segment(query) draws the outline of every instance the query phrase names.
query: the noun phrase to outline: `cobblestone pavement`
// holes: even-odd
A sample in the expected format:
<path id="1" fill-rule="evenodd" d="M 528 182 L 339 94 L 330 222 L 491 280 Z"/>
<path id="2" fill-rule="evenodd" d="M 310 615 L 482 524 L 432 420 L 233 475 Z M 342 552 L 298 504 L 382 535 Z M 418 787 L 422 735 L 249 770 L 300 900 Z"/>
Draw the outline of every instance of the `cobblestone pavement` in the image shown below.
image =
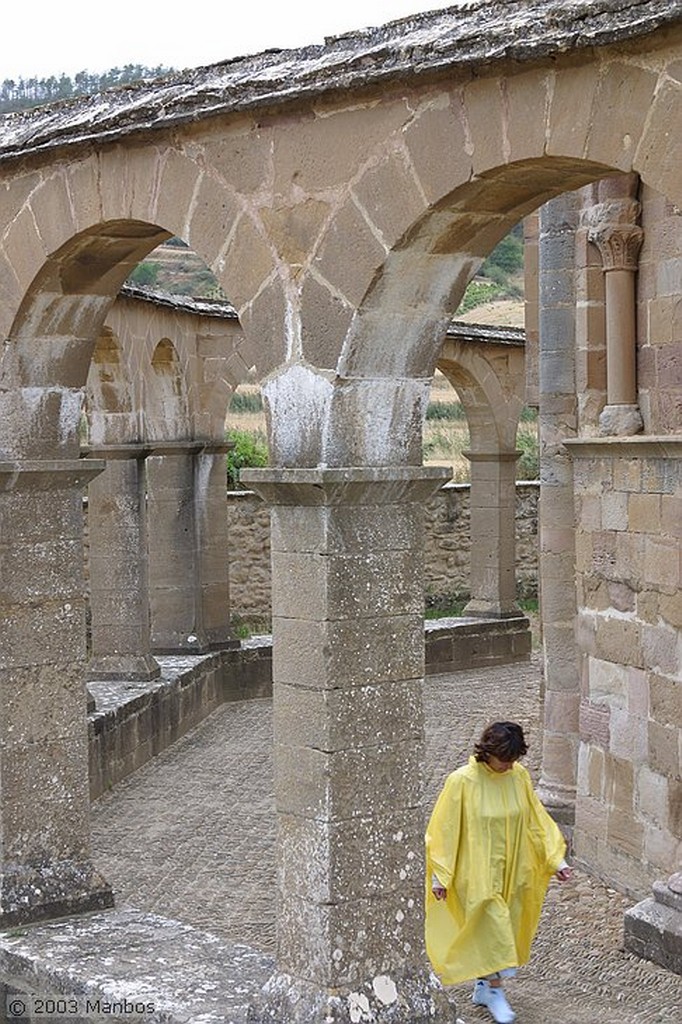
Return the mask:
<path id="1" fill-rule="evenodd" d="M 99 799 L 93 809 L 93 844 L 96 863 L 114 887 L 118 903 L 179 919 L 232 941 L 242 941 L 266 952 L 274 949 L 274 852 L 275 840 L 271 758 L 271 703 L 265 699 L 224 705 L 176 745 Z M 507 987 L 519 1024 L 671 1024 L 682 1019 L 682 979 L 622 950 L 622 913 L 631 901 L 577 870 L 571 883 L 551 885 L 530 964 Z M 425 684 L 427 746 L 426 803 L 430 808 L 446 775 L 467 757 L 484 723 L 498 717 L 520 720 L 531 742 L 526 764 L 536 776 L 540 758 L 538 665 L 532 664 L 428 678 Z M 487 1011 L 471 1005 L 469 985 L 453 989 L 461 1024 L 491 1021 Z"/>

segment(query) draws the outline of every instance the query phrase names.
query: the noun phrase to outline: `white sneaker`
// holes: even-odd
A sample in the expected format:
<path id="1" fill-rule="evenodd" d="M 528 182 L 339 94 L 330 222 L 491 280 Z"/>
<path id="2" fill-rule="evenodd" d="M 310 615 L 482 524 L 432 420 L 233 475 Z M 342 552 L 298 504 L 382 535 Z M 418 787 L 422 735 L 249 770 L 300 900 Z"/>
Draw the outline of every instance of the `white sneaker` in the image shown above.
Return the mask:
<path id="1" fill-rule="evenodd" d="M 502 987 L 491 987 L 486 980 L 477 980 L 472 998 L 473 1004 L 486 1006 L 497 1024 L 510 1024 L 515 1020 L 516 1015 L 510 1006 Z"/>
<path id="2" fill-rule="evenodd" d="M 472 1002 L 476 1005 L 482 1005 L 487 1006 L 487 993 L 489 989 L 489 982 L 484 979 L 478 979 L 475 984 L 472 996 Z"/>

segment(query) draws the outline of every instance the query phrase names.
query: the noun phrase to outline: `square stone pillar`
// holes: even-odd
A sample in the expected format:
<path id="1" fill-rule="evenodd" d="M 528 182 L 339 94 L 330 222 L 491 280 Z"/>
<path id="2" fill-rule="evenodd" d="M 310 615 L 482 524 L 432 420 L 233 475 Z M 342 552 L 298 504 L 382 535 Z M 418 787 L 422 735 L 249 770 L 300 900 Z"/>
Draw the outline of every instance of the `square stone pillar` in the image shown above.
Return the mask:
<path id="1" fill-rule="evenodd" d="M 112 906 L 112 891 L 92 867 L 89 848 L 89 799 L 85 672 L 85 607 L 83 569 L 83 490 L 89 479 L 104 469 L 102 462 L 47 461 L 0 463 L 0 927 Z"/>
<path id="2" fill-rule="evenodd" d="M 264 990 L 262 1004 L 251 1008 L 250 1021 L 312 1023 L 434 1021 L 443 993 L 428 967 L 423 948 L 423 845 L 422 770 L 424 742 L 421 699 L 424 659 L 422 564 L 422 503 L 448 476 L 444 469 L 397 468 L 250 470 L 241 475 L 272 507 L 273 677 L 276 806 L 278 818 L 277 971 Z"/>
<path id="3" fill-rule="evenodd" d="M 468 452 L 463 453 L 471 464 L 471 492 L 470 534 L 471 544 L 470 599 L 463 614 L 478 617 L 502 618 L 520 614 L 516 602 L 515 525 L 516 479 L 516 464 L 521 452 L 499 452 L 490 453 Z"/>
<path id="4" fill-rule="evenodd" d="M 87 676 L 91 680 L 125 679 L 145 681 L 160 676 L 160 667 L 151 654 L 149 606 L 145 460 L 148 451 L 141 444 L 89 448 L 89 453 L 106 459 L 106 470 L 92 481 L 89 488 L 88 515 L 90 591 L 92 647 Z"/>
<path id="5" fill-rule="evenodd" d="M 150 442 L 152 455 L 147 464 L 149 534 L 151 630 L 153 651 L 160 654 L 203 653 L 235 645 L 230 619 L 225 453 L 231 445 L 215 442 Z"/>

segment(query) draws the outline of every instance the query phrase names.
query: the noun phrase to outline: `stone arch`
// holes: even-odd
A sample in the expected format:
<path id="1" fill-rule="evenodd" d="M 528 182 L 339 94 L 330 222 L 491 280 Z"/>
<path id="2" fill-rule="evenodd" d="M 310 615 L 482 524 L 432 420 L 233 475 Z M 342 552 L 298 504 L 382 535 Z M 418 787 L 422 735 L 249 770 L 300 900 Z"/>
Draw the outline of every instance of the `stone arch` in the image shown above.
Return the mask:
<path id="1" fill-rule="evenodd" d="M 661 71 L 623 61 L 622 56 L 607 49 L 583 63 L 567 62 L 516 73 L 492 74 L 448 88 L 422 91 L 410 115 L 383 137 L 383 154 L 371 157 L 351 181 L 315 245 L 315 257 L 302 274 L 299 287 L 300 345 L 265 385 L 274 430 L 272 445 L 277 464 L 330 465 L 418 463 L 421 457 L 415 427 L 424 413 L 429 381 L 444 332 L 465 287 L 482 259 L 519 219 L 554 196 L 612 174 L 633 170 L 674 201 L 681 190 L 661 140 L 669 136 L 669 122 L 680 119 L 682 88 L 674 69 Z M 300 401 L 300 430 L 293 431 L 290 412 L 294 393 Z"/>
<path id="2" fill-rule="evenodd" d="M 447 337 L 438 356 L 437 365 L 457 392 L 464 408 L 469 425 L 472 449 L 480 452 L 513 451 L 520 415 L 523 407 L 523 348 L 515 346 L 496 346 L 488 342 L 477 345 Z"/>
<path id="3" fill-rule="evenodd" d="M 74 237 L 47 259 L 27 291 L 12 325 L 2 360 L 2 390 L 0 397 L 3 408 L 0 444 L 8 457 L 73 457 L 78 454 L 81 398 L 94 348 L 102 330 L 105 318 L 121 285 L 137 262 L 168 233 L 149 223 L 117 221 L 98 226 Z"/>
<path id="4" fill-rule="evenodd" d="M 127 440 L 135 436 L 136 406 L 133 383 L 126 364 L 124 351 L 119 339 L 111 327 L 104 325 L 95 344 L 85 389 L 84 408 L 88 424 L 88 438 L 91 444 L 98 445 L 118 440 Z"/>
<path id="5" fill-rule="evenodd" d="M 185 380 L 186 373 L 177 350 L 170 338 L 164 337 L 155 345 L 150 362 L 150 375 L 145 377 L 145 398 L 143 404 L 144 415 L 146 422 L 145 437 L 157 439 L 177 439 L 189 436 L 190 426 L 190 414 L 188 396 Z"/>

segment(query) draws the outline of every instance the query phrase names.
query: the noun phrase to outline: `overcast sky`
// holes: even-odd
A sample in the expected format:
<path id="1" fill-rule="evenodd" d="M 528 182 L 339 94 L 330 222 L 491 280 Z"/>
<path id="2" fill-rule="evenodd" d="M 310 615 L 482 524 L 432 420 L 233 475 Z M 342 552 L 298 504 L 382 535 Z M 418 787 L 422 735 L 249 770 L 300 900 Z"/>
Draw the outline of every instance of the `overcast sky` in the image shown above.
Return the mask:
<path id="1" fill-rule="evenodd" d="M 0 46 L 0 80 L 50 76 L 64 72 L 71 75 L 80 70 L 98 72 L 130 63 L 152 66 L 165 65 L 180 69 L 203 65 L 273 47 L 287 48 L 323 41 L 324 37 L 371 25 L 377 25 L 418 12 L 450 7 L 464 0 L 273 0 L 131 0 L 102 3 L 97 0 L 26 0 L 22 3 L 5 1 Z"/>

